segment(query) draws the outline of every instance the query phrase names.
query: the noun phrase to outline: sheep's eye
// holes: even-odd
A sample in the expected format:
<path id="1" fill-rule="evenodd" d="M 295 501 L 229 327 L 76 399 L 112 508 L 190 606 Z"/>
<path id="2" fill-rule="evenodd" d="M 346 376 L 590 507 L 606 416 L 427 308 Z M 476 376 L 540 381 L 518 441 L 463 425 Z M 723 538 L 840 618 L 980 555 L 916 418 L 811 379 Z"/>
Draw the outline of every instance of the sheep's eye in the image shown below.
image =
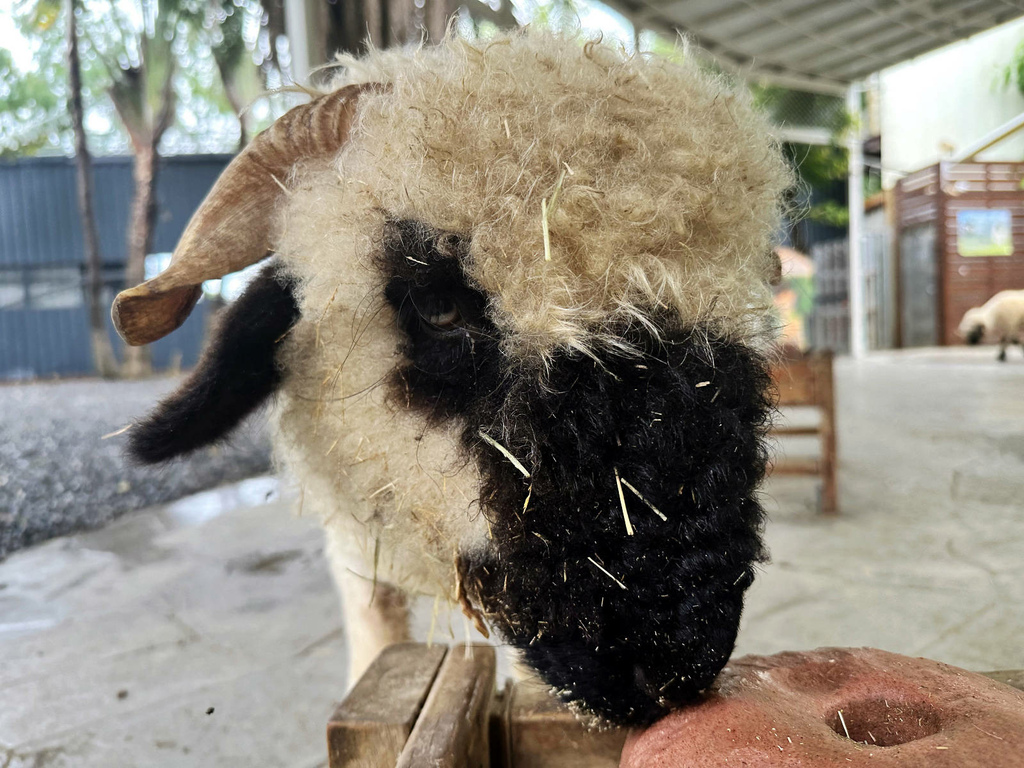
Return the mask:
<path id="1" fill-rule="evenodd" d="M 463 317 L 457 302 L 450 298 L 442 301 L 440 306 L 427 313 L 422 313 L 421 317 L 426 324 L 428 328 L 441 331 L 450 331 L 462 325 Z"/>

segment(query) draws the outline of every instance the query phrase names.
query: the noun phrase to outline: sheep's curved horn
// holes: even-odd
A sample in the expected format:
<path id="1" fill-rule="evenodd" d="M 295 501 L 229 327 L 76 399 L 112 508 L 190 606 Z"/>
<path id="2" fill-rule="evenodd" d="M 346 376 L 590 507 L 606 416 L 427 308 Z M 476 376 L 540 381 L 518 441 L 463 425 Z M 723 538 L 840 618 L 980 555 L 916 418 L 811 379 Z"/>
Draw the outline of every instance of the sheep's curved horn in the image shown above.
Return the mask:
<path id="1" fill-rule="evenodd" d="M 262 260 L 272 248 L 273 208 L 284 191 L 291 169 L 298 161 L 331 156 L 346 142 L 355 113 L 356 97 L 370 86 L 354 84 L 290 110 L 256 138 L 229 164 L 188 224 L 165 271 L 158 276 L 119 294 L 112 305 L 112 320 L 120 336 L 131 346 L 150 343 L 172 332 L 184 322 L 201 295 L 202 281 L 218 278 Z"/>

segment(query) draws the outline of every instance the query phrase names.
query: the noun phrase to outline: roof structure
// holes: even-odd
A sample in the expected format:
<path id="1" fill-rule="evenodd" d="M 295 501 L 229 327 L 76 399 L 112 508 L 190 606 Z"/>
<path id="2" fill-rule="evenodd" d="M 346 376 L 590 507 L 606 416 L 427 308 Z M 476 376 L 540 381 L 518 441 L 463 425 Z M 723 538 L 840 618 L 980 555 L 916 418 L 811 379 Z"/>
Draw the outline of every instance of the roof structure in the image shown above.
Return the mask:
<path id="1" fill-rule="evenodd" d="M 751 79 L 759 79 L 802 90 L 841 93 L 854 82 L 880 70 L 1024 15 L 1024 0 L 604 0 L 639 27 L 672 33 L 681 32 L 725 67 Z"/>

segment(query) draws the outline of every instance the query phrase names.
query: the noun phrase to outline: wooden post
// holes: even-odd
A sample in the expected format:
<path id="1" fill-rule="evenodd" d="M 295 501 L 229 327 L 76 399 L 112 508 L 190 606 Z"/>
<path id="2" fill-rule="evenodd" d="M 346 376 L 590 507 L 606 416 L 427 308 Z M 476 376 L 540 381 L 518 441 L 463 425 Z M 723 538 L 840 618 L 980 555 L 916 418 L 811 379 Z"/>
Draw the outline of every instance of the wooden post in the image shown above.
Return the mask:
<path id="1" fill-rule="evenodd" d="M 333 715 L 327 727 L 329 766 L 349 768 L 394 768 L 424 705 L 447 651 L 445 647 L 407 643 L 388 647 L 377 657 Z"/>
<path id="2" fill-rule="evenodd" d="M 838 513 L 837 485 L 837 444 L 835 424 L 835 408 L 833 374 L 833 356 L 831 352 L 824 352 L 815 356 L 812 364 L 815 369 L 815 393 L 817 402 L 821 410 L 820 425 L 822 455 L 821 460 L 822 489 L 821 510 L 824 514 L 834 515 Z"/>
<path id="3" fill-rule="evenodd" d="M 489 732 L 491 706 L 495 691 L 496 664 L 494 647 L 485 645 L 460 645 L 454 647 L 446 656 L 421 713 L 397 762 L 397 768 L 490 768 L 490 753 Z"/>
<path id="4" fill-rule="evenodd" d="M 621 752 L 627 733 L 626 729 L 589 730 L 537 680 L 519 682 L 511 689 L 507 720 L 507 731 L 509 768 L 617 768 Z"/>

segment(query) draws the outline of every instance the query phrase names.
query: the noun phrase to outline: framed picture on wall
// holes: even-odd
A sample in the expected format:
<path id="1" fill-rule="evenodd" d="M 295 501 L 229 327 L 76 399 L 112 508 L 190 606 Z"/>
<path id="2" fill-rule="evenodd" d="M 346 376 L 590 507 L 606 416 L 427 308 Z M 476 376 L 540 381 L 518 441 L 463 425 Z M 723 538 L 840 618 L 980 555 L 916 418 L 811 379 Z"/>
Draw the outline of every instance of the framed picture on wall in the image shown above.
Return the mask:
<path id="1" fill-rule="evenodd" d="M 1003 209 L 970 209 L 957 211 L 957 248 L 960 255 L 965 257 L 986 256 L 1009 256 L 1013 254 L 1012 219 L 1011 211 Z"/>

